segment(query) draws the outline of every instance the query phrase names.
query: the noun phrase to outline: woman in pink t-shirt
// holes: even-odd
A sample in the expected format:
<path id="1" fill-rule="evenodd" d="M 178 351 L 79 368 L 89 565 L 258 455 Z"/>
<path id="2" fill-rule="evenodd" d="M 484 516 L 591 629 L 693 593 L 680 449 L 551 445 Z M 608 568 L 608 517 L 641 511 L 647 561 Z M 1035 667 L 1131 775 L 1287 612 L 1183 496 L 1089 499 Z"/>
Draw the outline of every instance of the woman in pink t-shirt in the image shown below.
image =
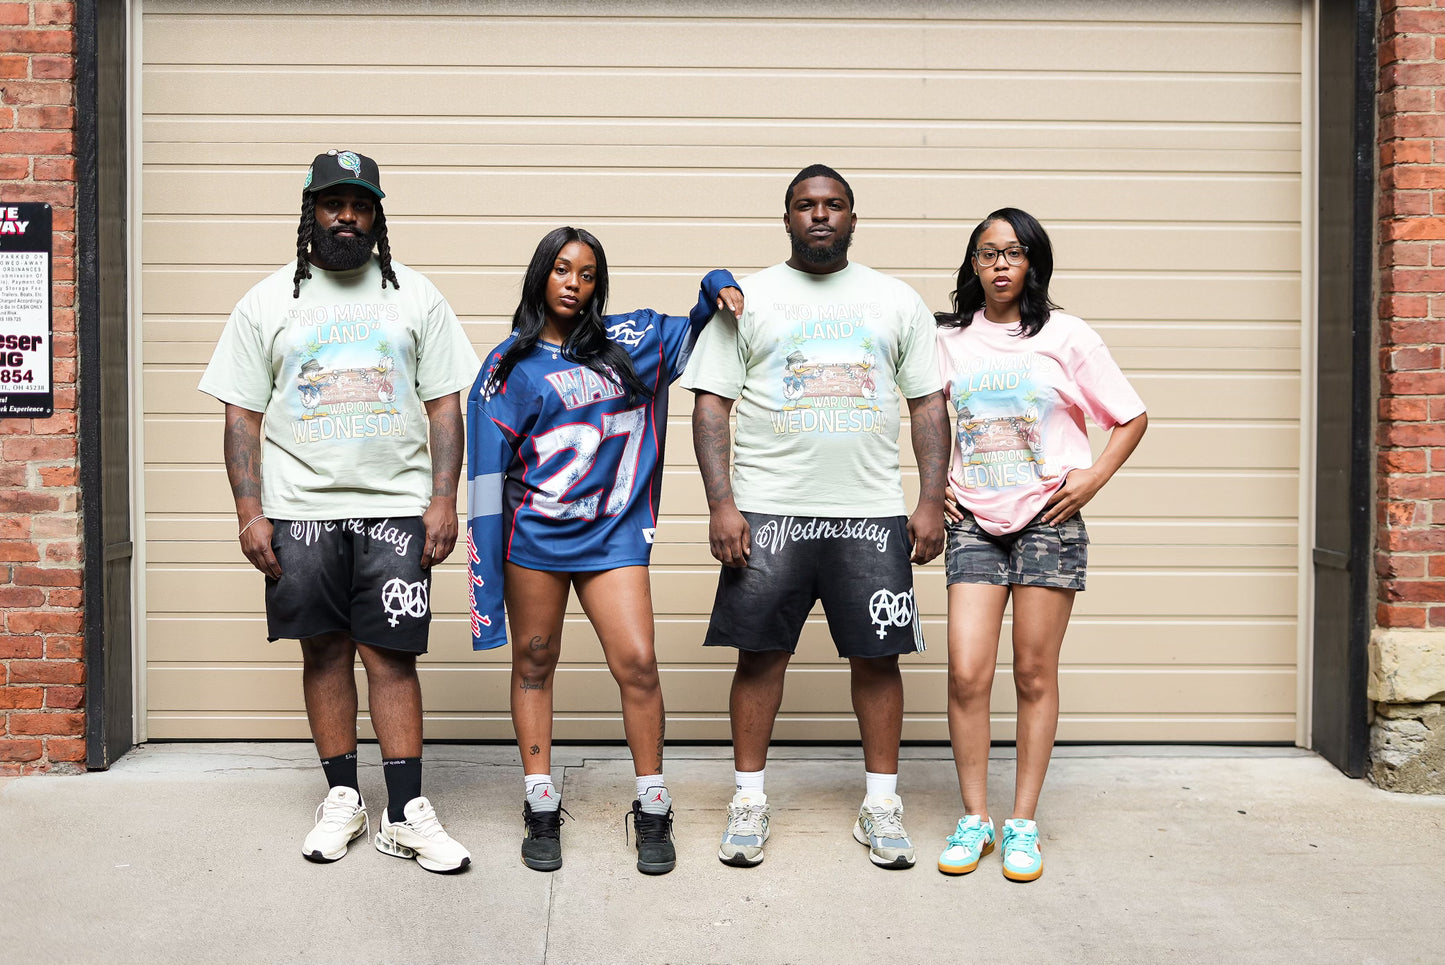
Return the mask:
<path id="1" fill-rule="evenodd" d="M 1032 881 L 1043 873 L 1035 811 L 1052 750 L 1059 712 L 1058 677 L 1060 651 L 1076 592 L 1085 588 L 1088 537 L 1079 512 L 1132 454 L 1148 424 L 1144 406 L 1111 357 L 1101 338 L 1081 319 L 1058 310 L 1048 295 L 1054 260 L 1047 233 L 1031 215 L 1012 207 L 993 212 L 973 230 L 953 295 L 954 312 L 937 314 L 939 356 L 945 390 L 956 415 L 956 444 L 951 458 L 947 504 L 950 518 L 946 560 L 948 591 L 949 727 L 965 812 L 939 859 L 940 872 L 967 874 L 994 848 L 995 830 L 988 809 L 989 703 L 1005 606 L 1013 598 L 1013 675 L 1017 696 L 1017 770 L 1012 814 L 1002 827 L 1003 874 L 1014 881 Z M 1112 432 L 1098 460 L 1092 458 L 1084 417 Z"/>

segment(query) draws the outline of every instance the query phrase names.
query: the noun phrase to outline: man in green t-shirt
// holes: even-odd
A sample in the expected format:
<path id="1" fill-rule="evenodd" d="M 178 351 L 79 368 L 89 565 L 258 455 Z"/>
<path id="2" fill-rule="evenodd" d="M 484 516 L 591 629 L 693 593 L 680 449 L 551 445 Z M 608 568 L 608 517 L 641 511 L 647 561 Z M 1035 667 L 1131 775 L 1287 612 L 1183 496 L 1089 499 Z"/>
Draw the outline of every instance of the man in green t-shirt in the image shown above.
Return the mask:
<path id="1" fill-rule="evenodd" d="M 370 717 L 379 742 L 389 802 L 374 840 L 376 848 L 441 873 L 461 871 L 471 863 L 468 850 L 447 835 L 421 790 L 422 706 L 415 659 L 428 648 L 432 567 L 450 555 L 458 534 L 456 498 L 464 441 L 459 391 L 471 385 L 480 363 L 449 305 L 428 279 L 391 258 L 377 164 L 364 154 L 333 150 L 314 158 L 303 184 L 297 258 L 255 285 L 234 308 L 198 387 L 225 404 L 224 454 L 237 512 L 241 549 L 264 576 L 268 639 L 299 639 L 303 658 L 303 688 L 308 721 L 330 789 L 301 850 L 313 862 L 334 862 L 370 827 L 356 772 L 358 694 L 353 669 L 358 655 L 366 672 Z"/>
<path id="2" fill-rule="evenodd" d="M 903 702 L 898 655 L 924 649 L 909 562 L 924 563 L 940 554 L 944 541 L 943 494 L 950 442 L 936 357 L 934 318 L 915 291 L 902 282 L 847 259 L 855 222 L 852 190 L 836 170 L 815 164 L 796 175 L 786 192 L 784 221 L 793 256 L 742 281 L 747 306 L 740 319 L 721 312 L 700 336 L 682 383 L 695 391 L 694 441 L 710 508 L 710 549 L 723 566 L 705 644 L 739 649 L 730 702 L 736 788 L 718 857 L 726 863 L 748 867 L 760 862 L 770 823 L 762 773 L 790 659 L 811 606 L 821 599 L 838 654 L 850 660 L 852 696 L 864 747 L 866 793 L 853 833 L 880 867 L 911 868 L 915 858 L 896 785 Z M 921 492 L 913 516 L 905 516 L 897 442 L 901 403 L 907 400 Z M 736 401 L 736 437 L 730 467 L 729 416 Z"/>

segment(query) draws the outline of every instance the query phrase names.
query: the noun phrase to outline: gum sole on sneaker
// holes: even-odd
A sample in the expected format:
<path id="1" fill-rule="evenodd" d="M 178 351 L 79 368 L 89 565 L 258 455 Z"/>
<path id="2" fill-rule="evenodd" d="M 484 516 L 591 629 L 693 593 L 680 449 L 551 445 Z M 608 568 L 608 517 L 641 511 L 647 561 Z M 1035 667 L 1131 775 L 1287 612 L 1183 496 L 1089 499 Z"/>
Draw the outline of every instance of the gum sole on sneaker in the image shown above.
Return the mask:
<path id="1" fill-rule="evenodd" d="M 1009 880 L 1017 882 L 1030 882 L 1039 878 L 1042 874 L 1042 867 L 1032 872 L 1026 873 L 1013 872 L 1006 868 L 1003 871 L 1004 877 Z"/>
<path id="2" fill-rule="evenodd" d="M 996 843 L 990 842 L 981 849 L 979 858 L 967 866 L 959 865 L 946 865 L 940 857 L 938 864 L 938 869 L 941 873 L 949 875 L 962 875 L 970 873 L 976 869 L 982 858 L 993 852 Z"/>

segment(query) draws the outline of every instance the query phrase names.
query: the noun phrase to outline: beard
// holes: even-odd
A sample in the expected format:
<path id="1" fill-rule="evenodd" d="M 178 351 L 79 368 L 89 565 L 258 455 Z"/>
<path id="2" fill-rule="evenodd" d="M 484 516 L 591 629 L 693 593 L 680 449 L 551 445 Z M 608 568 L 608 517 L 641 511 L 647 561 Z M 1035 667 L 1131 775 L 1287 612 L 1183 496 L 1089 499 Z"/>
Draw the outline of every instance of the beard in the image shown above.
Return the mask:
<path id="1" fill-rule="evenodd" d="M 811 247 L 806 239 L 790 233 L 790 239 L 793 252 L 800 260 L 808 264 L 821 265 L 833 262 L 842 257 L 851 247 L 853 231 L 850 229 L 845 232 L 841 231 L 836 235 L 832 243 L 824 247 Z"/>
<path id="2" fill-rule="evenodd" d="M 312 253 L 319 262 L 327 266 L 332 270 L 345 271 L 361 267 L 370 259 L 375 241 L 373 234 L 367 233 L 355 238 L 342 238 L 317 226 L 313 232 L 312 241 Z"/>

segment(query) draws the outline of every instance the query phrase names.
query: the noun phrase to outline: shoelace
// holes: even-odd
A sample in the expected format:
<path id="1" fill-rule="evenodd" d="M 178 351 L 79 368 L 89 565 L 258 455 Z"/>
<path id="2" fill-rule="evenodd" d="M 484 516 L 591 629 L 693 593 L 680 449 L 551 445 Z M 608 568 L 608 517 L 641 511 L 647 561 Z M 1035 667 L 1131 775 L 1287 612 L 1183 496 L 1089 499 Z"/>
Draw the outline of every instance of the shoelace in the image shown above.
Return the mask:
<path id="1" fill-rule="evenodd" d="M 878 837 L 891 838 L 903 838 L 907 836 L 901 821 L 902 811 L 901 807 L 896 806 L 891 808 L 865 808 L 872 822 L 872 834 Z"/>
<path id="2" fill-rule="evenodd" d="M 958 829 L 947 837 L 948 846 L 959 846 L 973 849 L 981 847 L 987 836 L 987 827 L 980 824 Z"/>
<path id="3" fill-rule="evenodd" d="M 1012 830 L 1005 846 L 1005 851 L 1023 850 L 1031 854 L 1037 849 L 1037 828 L 1030 830 Z"/>
<path id="4" fill-rule="evenodd" d="M 661 843 L 668 841 L 672 820 L 672 814 L 662 815 L 651 814 L 638 808 L 631 813 L 633 827 L 640 843 Z M 624 822 L 626 830 L 626 817 Z M 625 829 L 625 840 L 627 834 Z"/>
<path id="5" fill-rule="evenodd" d="M 568 818 L 573 818 L 564 808 L 560 807 L 556 810 L 549 810 L 539 811 L 530 809 L 523 815 L 526 821 L 528 836 L 534 839 L 547 838 L 560 839 L 560 827 L 564 823 L 563 814 Z"/>
<path id="6" fill-rule="evenodd" d="M 737 836 L 761 836 L 765 814 L 765 807 L 761 805 L 738 805 L 728 804 L 728 810 L 729 818 L 728 833 Z"/>
<path id="7" fill-rule="evenodd" d="M 318 805 L 316 816 L 316 823 L 323 825 L 328 830 L 336 830 L 343 826 L 352 819 L 360 807 L 334 801 L 329 798 Z"/>
<path id="8" fill-rule="evenodd" d="M 444 837 L 446 833 L 437 819 L 435 810 L 429 807 L 421 811 L 416 819 L 405 823 L 413 832 L 424 837 L 431 838 Z M 401 825 L 391 825 L 392 829 Z"/>

